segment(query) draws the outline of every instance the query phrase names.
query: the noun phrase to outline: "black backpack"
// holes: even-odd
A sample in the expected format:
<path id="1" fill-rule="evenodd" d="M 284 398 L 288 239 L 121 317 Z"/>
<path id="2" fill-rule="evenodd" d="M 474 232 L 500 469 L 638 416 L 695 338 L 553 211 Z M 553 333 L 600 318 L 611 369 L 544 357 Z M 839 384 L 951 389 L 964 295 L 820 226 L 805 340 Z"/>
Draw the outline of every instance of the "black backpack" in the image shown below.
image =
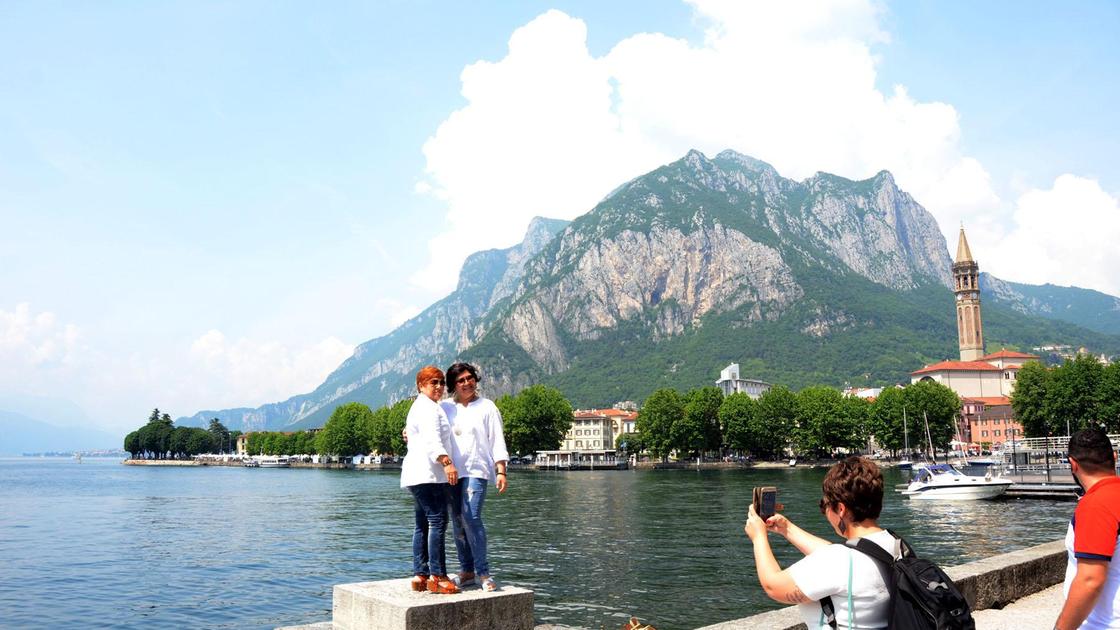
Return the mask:
<path id="1" fill-rule="evenodd" d="M 867 555 L 888 568 L 888 591 L 890 595 L 890 609 L 888 613 L 888 627 L 892 630 L 976 630 L 967 601 L 951 579 L 934 562 L 917 557 L 912 548 L 905 540 L 888 530 L 900 542 L 901 556 L 897 561 L 880 546 L 871 541 L 860 538 L 855 541 L 847 541 L 847 545 Z M 820 601 L 826 619 L 832 628 L 837 628 L 834 607 L 829 596 Z"/>

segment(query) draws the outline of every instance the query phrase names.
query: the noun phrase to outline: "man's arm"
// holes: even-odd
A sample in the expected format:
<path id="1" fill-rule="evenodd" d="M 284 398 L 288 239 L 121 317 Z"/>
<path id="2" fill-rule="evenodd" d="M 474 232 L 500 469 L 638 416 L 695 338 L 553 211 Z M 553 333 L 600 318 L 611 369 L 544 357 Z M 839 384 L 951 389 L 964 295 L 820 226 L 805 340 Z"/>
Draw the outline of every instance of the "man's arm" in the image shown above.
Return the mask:
<path id="1" fill-rule="evenodd" d="M 1077 570 L 1071 584 L 1069 592 L 1055 625 L 1055 630 L 1073 630 L 1079 627 L 1089 615 L 1096 603 L 1102 590 L 1107 576 L 1109 561 L 1101 559 L 1088 559 L 1078 558 L 1077 563 Z"/>

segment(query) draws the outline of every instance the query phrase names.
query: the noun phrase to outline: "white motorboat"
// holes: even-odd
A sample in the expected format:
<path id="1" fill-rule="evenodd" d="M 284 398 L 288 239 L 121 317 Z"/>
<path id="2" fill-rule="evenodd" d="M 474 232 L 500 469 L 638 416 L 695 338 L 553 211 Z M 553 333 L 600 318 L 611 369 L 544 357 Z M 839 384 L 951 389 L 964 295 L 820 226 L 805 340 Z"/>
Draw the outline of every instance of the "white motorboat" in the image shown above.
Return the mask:
<path id="1" fill-rule="evenodd" d="M 931 464 L 929 465 L 914 465 L 915 475 L 902 494 L 912 499 L 933 500 L 968 500 L 991 499 L 1002 495 L 1014 481 L 994 476 L 990 473 L 981 477 L 966 475 L 956 468 L 947 464 Z"/>
<path id="2" fill-rule="evenodd" d="M 257 459 L 260 468 L 281 468 L 290 467 L 290 463 L 288 457 L 284 456 L 264 456 Z"/>

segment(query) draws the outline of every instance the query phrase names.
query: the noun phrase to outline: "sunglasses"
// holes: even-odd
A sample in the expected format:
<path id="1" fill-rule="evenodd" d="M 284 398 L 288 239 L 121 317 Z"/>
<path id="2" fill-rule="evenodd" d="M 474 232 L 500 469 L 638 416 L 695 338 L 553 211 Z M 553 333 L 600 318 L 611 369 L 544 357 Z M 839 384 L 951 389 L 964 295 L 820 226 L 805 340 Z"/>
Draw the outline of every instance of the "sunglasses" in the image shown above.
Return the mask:
<path id="1" fill-rule="evenodd" d="M 430 385 L 437 386 L 441 386 L 441 387 L 445 385 L 445 381 L 442 379 L 432 379 L 427 383 Z"/>
<path id="2" fill-rule="evenodd" d="M 464 384 L 473 380 L 475 380 L 475 376 L 469 374 L 459 378 L 454 382 L 457 384 Z"/>

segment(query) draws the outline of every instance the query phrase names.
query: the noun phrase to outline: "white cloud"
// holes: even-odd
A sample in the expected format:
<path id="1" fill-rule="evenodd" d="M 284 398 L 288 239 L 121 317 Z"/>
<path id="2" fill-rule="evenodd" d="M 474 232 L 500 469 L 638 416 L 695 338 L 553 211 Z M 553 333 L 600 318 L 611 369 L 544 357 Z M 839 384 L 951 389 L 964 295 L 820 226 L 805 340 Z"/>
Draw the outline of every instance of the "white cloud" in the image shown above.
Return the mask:
<path id="1" fill-rule="evenodd" d="M 59 323 L 54 313 L 47 311 L 33 313 L 29 303 L 19 303 L 11 313 L 0 308 L 0 374 L 6 380 L 27 377 L 26 369 L 59 369 L 73 364 L 79 348 L 80 333 L 76 325 Z"/>
<path id="2" fill-rule="evenodd" d="M 324 381 L 327 375 L 352 354 L 354 347 L 334 337 L 329 337 L 317 343 L 294 349 L 273 341 L 259 341 L 243 338 L 231 342 L 219 330 L 210 330 L 193 341 L 190 347 L 184 372 L 177 380 L 187 400 L 179 401 L 186 406 L 181 413 L 192 413 L 203 406 L 214 408 L 237 406 L 251 406 L 282 400 L 295 394 L 309 392 Z"/>
<path id="3" fill-rule="evenodd" d="M 334 337 L 298 346 L 246 338 L 231 340 L 218 330 L 211 330 L 193 339 L 129 354 L 105 337 L 88 337 L 77 325 L 60 322 L 52 312 L 34 312 L 29 304 L 20 303 L 11 311 L 0 309 L 0 391 L 11 395 L 42 396 L 72 401 L 104 428 L 121 431 L 140 424 L 154 405 L 176 416 L 192 414 L 202 409 L 261 405 L 313 390 L 353 352 L 354 347 Z M 397 316 L 409 307 L 397 304 Z"/>
<path id="4" fill-rule="evenodd" d="M 455 278 L 439 270 L 458 267 L 467 254 L 488 247 L 505 247 L 517 241 L 532 215 L 573 218 L 590 210 L 599 199 L 624 181 L 680 157 L 693 147 L 711 155 L 727 147 L 768 161 L 787 177 L 804 178 L 820 170 L 860 179 L 890 169 L 901 186 L 935 214 L 947 236 L 954 237 L 958 222 L 966 217 L 971 225 L 1000 224 L 1007 218 L 982 165 L 962 152 L 958 114 L 951 104 L 915 101 L 901 85 L 885 94 L 876 87 L 876 57 L 871 48 L 890 39 L 880 28 L 881 7 L 870 0 L 823 0 L 818 2 L 748 3 L 725 0 L 691 0 L 699 20 L 708 25 L 702 45 L 653 33 L 636 34 L 617 43 L 604 57 L 593 57 L 586 47 L 587 25 L 558 11 L 547 12 L 512 33 L 507 55 L 498 62 L 480 61 L 465 68 L 461 78 L 466 105 L 449 116 L 425 145 L 426 178 L 415 190 L 447 201 L 448 230 L 429 241 L 431 264 L 412 278 L 428 288 L 451 289 Z"/>
<path id="5" fill-rule="evenodd" d="M 1029 190 L 1018 198 L 1014 214 L 1014 227 L 1001 243 L 1002 256 L 979 262 L 1001 278 L 1036 284 L 1047 283 L 1093 288 L 1114 295 L 1120 295 L 1120 250 L 1116 245 L 1120 240 L 1120 199 L 1103 190 L 1096 180 L 1065 174 L 1058 177 L 1048 190 Z"/>

